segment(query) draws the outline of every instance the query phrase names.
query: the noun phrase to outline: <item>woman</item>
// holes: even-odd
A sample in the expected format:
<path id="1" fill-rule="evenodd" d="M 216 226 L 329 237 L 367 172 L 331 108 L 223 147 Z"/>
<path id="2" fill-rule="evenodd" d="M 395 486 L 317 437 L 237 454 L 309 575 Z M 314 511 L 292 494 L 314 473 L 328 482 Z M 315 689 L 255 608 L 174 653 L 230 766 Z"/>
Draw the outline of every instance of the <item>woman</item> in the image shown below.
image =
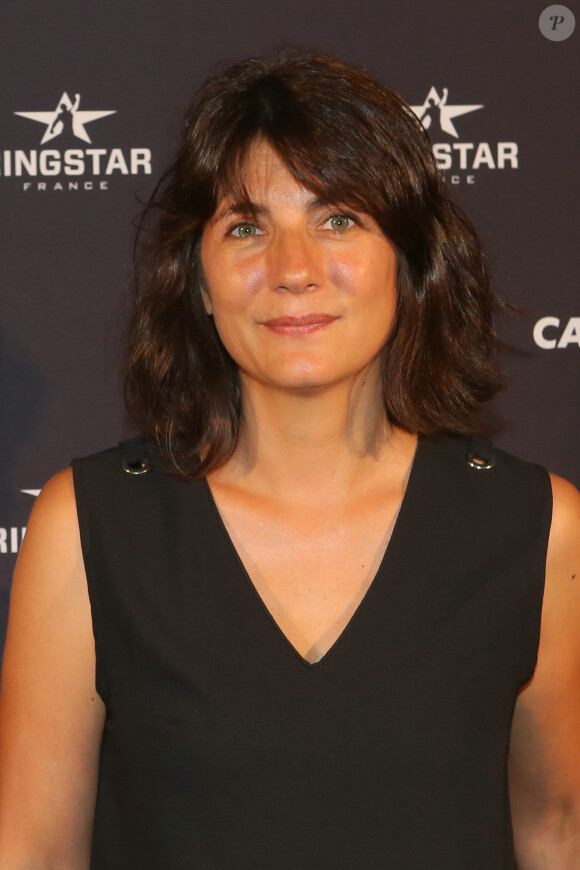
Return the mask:
<path id="1" fill-rule="evenodd" d="M 497 391 L 493 305 L 477 236 L 447 195 L 420 124 L 401 100 L 364 72 L 330 57 L 296 52 L 271 61 L 250 60 L 206 81 L 189 110 L 180 151 L 145 214 L 129 360 L 128 398 L 146 437 L 81 461 L 49 482 L 34 509 L 15 578 L 3 678 L 0 852 L 2 870 L 29 868 L 365 868 L 515 868 L 571 868 L 579 862 L 580 727 L 578 539 L 580 496 L 569 484 L 466 435 L 477 428 L 480 405 Z"/>

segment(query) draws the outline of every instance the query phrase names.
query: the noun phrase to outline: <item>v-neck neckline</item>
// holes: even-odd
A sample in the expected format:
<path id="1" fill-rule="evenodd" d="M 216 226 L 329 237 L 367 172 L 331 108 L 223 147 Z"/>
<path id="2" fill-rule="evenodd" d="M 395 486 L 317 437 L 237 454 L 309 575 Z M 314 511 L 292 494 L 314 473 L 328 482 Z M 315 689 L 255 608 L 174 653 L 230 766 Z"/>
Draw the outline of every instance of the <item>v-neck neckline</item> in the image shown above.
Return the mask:
<path id="1" fill-rule="evenodd" d="M 303 657 L 286 635 L 268 608 L 253 581 L 236 547 L 218 507 L 207 478 L 202 478 L 207 499 L 221 535 L 225 540 L 228 552 L 232 556 L 244 583 L 249 589 L 261 610 L 288 651 L 307 669 L 317 669 L 326 663 L 360 619 L 360 613 L 368 607 L 368 601 L 373 595 L 380 582 L 381 575 L 387 572 L 388 565 L 397 546 L 398 539 L 403 535 L 401 529 L 406 524 L 415 485 L 418 467 L 424 451 L 425 442 L 421 435 L 418 435 L 416 447 L 410 467 L 407 482 L 387 545 L 375 573 L 358 604 L 343 629 L 320 659 L 312 662 Z"/>

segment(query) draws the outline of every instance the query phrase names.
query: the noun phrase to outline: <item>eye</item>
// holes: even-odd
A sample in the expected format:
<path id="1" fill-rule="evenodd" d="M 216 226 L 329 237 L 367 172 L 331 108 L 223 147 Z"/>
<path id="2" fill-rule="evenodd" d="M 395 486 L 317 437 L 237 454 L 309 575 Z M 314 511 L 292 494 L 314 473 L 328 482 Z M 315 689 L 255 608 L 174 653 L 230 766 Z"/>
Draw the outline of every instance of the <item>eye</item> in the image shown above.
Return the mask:
<path id="1" fill-rule="evenodd" d="M 330 216 L 325 223 L 329 226 L 330 229 L 336 232 L 343 232 L 355 226 L 356 222 L 352 216 L 340 213 Z"/>
<path id="2" fill-rule="evenodd" d="M 229 234 L 237 238 L 249 238 L 259 234 L 262 232 L 257 225 L 249 222 L 243 222 L 237 224 L 229 230 Z"/>

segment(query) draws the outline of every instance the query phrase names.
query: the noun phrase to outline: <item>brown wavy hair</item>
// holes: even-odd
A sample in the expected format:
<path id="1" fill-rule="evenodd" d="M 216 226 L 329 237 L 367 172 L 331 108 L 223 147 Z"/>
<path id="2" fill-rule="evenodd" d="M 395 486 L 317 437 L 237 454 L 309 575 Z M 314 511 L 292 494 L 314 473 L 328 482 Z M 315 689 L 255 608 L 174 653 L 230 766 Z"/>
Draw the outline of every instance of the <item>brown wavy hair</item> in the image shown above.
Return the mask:
<path id="1" fill-rule="evenodd" d="M 363 69 L 335 57 L 312 52 L 291 51 L 270 59 L 248 59 L 206 79 L 188 107 L 178 153 L 143 211 L 136 244 L 135 305 L 130 331 L 126 393 L 128 406 L 146 436 L 155 441 L 162 456 L 174 469 L 189 477 L 198 477 L 225 464 L 237 447 L 242 411 L 238 373 L 202 303 L 204 281 L 200 253 L 200 237 L 225 191 L 243 199 L 243 168 L 250 147 L 263 139 L 272 146 L 294 177 L 324 201 L 360 209 L 373 217 L 397 252 L 397 297 L 394 321 L 381 355 L 384 408 L 390 422 L 412 433 L 473 432 L 479 428 L 482 404 L 494 396 L 502 382 L 494 363 L 497 341 L 492 317 L 499 303 L 492 294 L 479 239 L 472 224 L 453 201 L 437 167 L 428 137 L 414 113 L 397 95 Z"/>

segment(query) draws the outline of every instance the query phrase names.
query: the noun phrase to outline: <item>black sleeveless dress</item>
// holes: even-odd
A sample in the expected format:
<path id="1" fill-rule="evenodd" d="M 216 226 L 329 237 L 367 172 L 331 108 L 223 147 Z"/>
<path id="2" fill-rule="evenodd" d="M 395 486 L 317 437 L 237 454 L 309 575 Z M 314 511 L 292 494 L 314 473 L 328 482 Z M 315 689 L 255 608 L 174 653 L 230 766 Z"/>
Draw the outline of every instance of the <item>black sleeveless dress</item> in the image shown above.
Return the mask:
<path id="1" fill-rule="evenodd" d="M 126 473 L 126 446 L 73 462 L 82 540 L 92 608 L 97 654 L 97 688 L 108 709 L 101 752 L 91 870 L 435 870 L 513 870 L 514 862 L 506 768 L 511 719 L 518 690 L 531 678 L 536 661 L 551 504 L 547 472 L 496 449 L 488 470 L 467 464 L 467 438 L 420 439 L 407 490 L 389 546 L 373 583 L 340 638 L 317 664 L 308 664 L 288 642 L 259 598 L 225 530 L 205 481 L 191 483 L 167 474 L 154 463 L 144 474 Z"/>

